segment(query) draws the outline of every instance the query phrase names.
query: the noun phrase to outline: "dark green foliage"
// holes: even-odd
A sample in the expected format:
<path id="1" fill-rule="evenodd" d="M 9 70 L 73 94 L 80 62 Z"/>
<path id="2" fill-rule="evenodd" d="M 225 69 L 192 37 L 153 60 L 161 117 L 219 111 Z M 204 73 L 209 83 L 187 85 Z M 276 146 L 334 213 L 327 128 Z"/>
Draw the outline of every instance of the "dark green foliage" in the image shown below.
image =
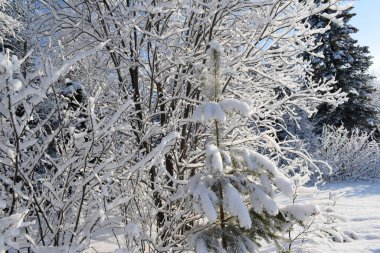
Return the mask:
<path id="1" fill-rule="evenodd" d="M 217 225 L 203 232 L 202 235 L 208 247 L 209 252 L 217 252 L 220 247 L 216 242 L 221 240 L 222 236 L 225 237 L 227 244 L 227 252 L 241 252 L 239 241 L 244 241 L 244 237 L 248 238 L 253 241 L 256 245 L 260 247 L 263 239 L 267 242 L 275 242 L 276 246 L 280 239 L 281 231 L 283 231 L 283 227 L 287 222 L 281 211 L 277 216 L 272 216 L 265 211 L 258 213 L 251 210 L 250 215 L 253 222 L 252 228 L 248 229 L 240 227 L 238 219 L 232 216 L 226 219 L 226 225 L 223 230 Z M 237 240 L 240 236 L 241 240 Z"/>
<path id="2" fill-rule="evenodd" d="M 340 25 L 318 15 L 312 17 L 308 20 L 311 26 L 317 28 L 322 28 L 329 24 L 332 28 L 325 33 L 318 35 L 317 39 L 321 44 L 315 49 L 314 53 L 321 53 L 323 58 L 308 54 L 304 57 L 311 61 L 314 74 L 313 79 L 317 82 L 324 80 L 330 80 L 335 78 L 336 82 L 333 87 L 333 91 L 341 90 L 347 94 L 348 101 L 335 108 L 327 104 L 323 104 L 319 107 L 314 119 L 316 126 L 316 132 L 321 132 L 323 125 L 325 124 L 337 126 L 343 125 L 349 130 L 356 128 L 366 131 L 372 131 L 375 127 L 378 121 L 375 108 L 371 104 L 370 96 L 375 90 L 371 83 L 374 77 L 368 74 L 368 69 L 372 64 L 369 52 L 368 47 L 358 45 L 357 41 L 350 36 L 359 30 L 349 24 L 350 19 L 355 15 L 352 11 L 352 7 L 347 10 L 342 12 L 338 17 L 343 21 Z M 334 11 L 330 10 L 326 13 L 331 13 Z"/>
<path id="3" fill-rule="evenodd" d="M 256 238 L 261 238 L 269 242 L 273 241 L 275 242 L 280 239 L 279 235 L 282 233 L 278 233 L 284 230 L 283 226 L 287 223 L 286 219 L 280 211 L 277 216 L 273 216 L 264 211 L 261 213 L 250 212 L 251 218 L 254 222 L 252 228 L 246 231 L 256 244 L 260 245 Z"/>

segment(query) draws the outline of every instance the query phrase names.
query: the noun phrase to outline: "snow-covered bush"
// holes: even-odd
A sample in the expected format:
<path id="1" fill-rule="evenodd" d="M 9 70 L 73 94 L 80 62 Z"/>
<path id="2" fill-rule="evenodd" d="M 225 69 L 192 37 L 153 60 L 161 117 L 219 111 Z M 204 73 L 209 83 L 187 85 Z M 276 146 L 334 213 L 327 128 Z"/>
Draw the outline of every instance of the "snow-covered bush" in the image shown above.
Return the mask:
<path id="1" fill-rule="evenodd" d="M 114 227 L 122 227 L 125 222 L 120 215 L 122 206 L 132 200 L 127 189 L 129 181 L 124 178 L 124 168 L 128 166 L 133 171 L 146 168 L 146 164 L 155 160 L 163 151 L 166 145 L 177 137 L 177 133 L 169 134 L 153 152 L 139 157 L 138 163 L 132 150 L 136 147 L 130 145 L 130 135 L 125 133 L 125 124 L 130 118 L 131 100 L 123 100 L 111 101 L 114 107 L 105 109 L 107 105 L 102 103 L 104 94 L 98 92 L 96 97 L 84 97 L 83 85 L 67 80 L 59 92 L 60 76 L 64 75 L 71 66 L 103 48 L 106 43 L 101 43 L 97 47 L 77 54 L 64 62 L 58 67 L 47 65 L 37 66 L 38 70 L 24 76 L 19 72 L 24 60 L 19 60 L 8 51 L 0 53 L 0 159 L 1 163 L 0 180 L 0 251 L 12 249 L 30 248 L 52 252 L 52 247 L 61 248 L 68 252 L 82 251 L 88 247 L 94 234 L 98 231 L 112 233 Z"/>
<path id="2" fill-rule="evenodd" d="M 326 29 L 312 30 L 306 23 L 306 18 L 336 4 L 333 0 L 317 6 L 314 0 L 254 1 L 142 0 L 121 1 L 97 0 L 92 1 L 68 0 L 64 1 L 46 1 L 40 5 L 42 15 L 34 21 L 30 35 L 35 36 L 44 55 L 36 57 L 35 63 L 45 63 L 38 73 L 9 79 L 19 91 L 2 89 L 2 119 L 6 128 L 2 141 L 6 147 L 1 154 L 1 160 L 7 162 L 3 180 L 8 209 L 2 215 L 28 207 L 27 219 L 36 222 L 23 231 L 34 250 L 49 251 L 53 247 L 64 250 L 79 251 L 89 246 L 94 236 L 114 237 L 116 246 L 128 252 L 178 252 L 204 248 L 255 251 L 261 239 L 275 240 L 282 228 L 278 225 L 296 218 L 290 209 L 280 209 L 273 199 L 278 193 L 293 194 L 293 185 L 285 175 L 290 170 L 293 176 L 299 172 L 298 168 L 289 169 L 291 160 L 300 159 L 305 165 L 311 160 L 306 151 L 294 144 L 294 139 L 278 140 L 277 131 L 284 115 L 295 118 L 299 109 L 311 114 L 318 103 L 327 102 L 337 105 L 343 95 L 330 92 L 330 82 L 313 83 L 307 75 L 308 65 L 298 56 L 316 45 L 312 35 Z M 91 55 L 81 56 L 100 43 L 105 47 Z M 221 54 L 223 46 L 223 68 L 213 68 L 212 62 L 222 62 Z M 28 95 L 15 104 L 12 99 L 24 92 Z M 59 76 L 76 80 L 60 83 Z M 37 90 L 38 99 L 31 93 Z M 306 217 L 316 212 L 305 212 Z M 16 110 L 22 115 L 15 118 Z"/>
<path id="3" fill-rule="evenodd" d="M 338 180 L 364 178 L 376 178 L 380 177 L 380 171 L 379 167 L 380 161 L 380 151 L 378 143 L 371 138 L 371 133 L 362 132 L 357 129 L 350 133 L 344 126 L 339 127 L 325 126 L 320 139 L 320 148 L 318 151 L 319 158 L 328 162 L 332 169 L 331 174 L 327 175 L 328 179 Z"/>
<path id="4" fill-rule="evenodd" d="M 305 187 L 301 186 L 297 188 L 297 193 L 293 200 L 294 204 L 288 207 L 283 208 L 283 211 L 289 215 L 295 216 L 293 222 L 287 223 L 287 231 L 284 235 L 284 240 L 282 243 L 283 251 L 288 252 L 319 252 L 317 249 L 318 245 L 332 245 L 333 242 L 341 243 L 350 242 L 358 238 L 357 234 L 351 230 L 344 230 L 340 227 L 340 223 L 346 221 L 346 217 L 341 216 L 335 210 L 336 201 L 339 201 L 339 194 L 333 194 L 330 192 L 328 199 L 318 197 L 319 193 L 317 187 Z M 311 216 L 304 216 L 307 212 L 315 214 Z M 314 205 L 309 204 L 306 202 L 314 203 Z"/>
<path id="5" fill-rule="evenodd" d="M 15 36 L 17 32 L 21 27 L 22 25 L 19 21 L 8 15 L 5 11 L 9 8 L 10 8 L 10 3 L 6 0 L 0 0 L 0 28 L 1 26 L 0 33 L 0 43 L 2 48 L 2 43 L 6 40 L 8 35 Z"/>

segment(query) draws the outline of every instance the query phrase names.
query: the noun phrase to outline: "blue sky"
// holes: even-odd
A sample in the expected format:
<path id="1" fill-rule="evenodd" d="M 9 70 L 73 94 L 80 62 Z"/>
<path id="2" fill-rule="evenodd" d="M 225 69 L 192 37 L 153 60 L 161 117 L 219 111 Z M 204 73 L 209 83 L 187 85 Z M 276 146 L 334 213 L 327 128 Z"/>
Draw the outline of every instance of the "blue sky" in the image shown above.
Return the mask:
<path id="1" fill-rule="evenodd" d="M 380 10 L 380 0 L 357 0 L 353 2 L 354 9 L 353 12 L 357 14 L 354 18 L 352 18 L 350 23 L 355 27 L 360 31 L 352 36 L 359 41 L 359 45 L 364 46 L 369 46 L 369 49 L 373 58 L 374 65 L 372 66 L 372 70 L 380 74 Z"/>

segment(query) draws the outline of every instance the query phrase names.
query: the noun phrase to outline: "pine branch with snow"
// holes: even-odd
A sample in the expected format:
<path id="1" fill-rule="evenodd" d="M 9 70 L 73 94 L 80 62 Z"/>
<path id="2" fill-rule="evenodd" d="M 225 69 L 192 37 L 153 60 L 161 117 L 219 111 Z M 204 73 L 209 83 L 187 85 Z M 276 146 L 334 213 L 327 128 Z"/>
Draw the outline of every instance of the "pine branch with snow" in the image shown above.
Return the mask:
<path id="1" fill-rule="evenodd" d="M 278 209 L 276 202 L 273 198 L 275 190 L 289 196 L 294 195 L 294 186 L 290 179 L 281 173 L 274 162 L 267 157 L 242 146 L 236 147 L 226 144 L 231 133 L 225 132 L 226 126 L 230 122 L 229 118 L 231 111 L 239 115 L 246 120 L 250 110 L 248 104 L 235 99 L 224 100 L 223 95 L 219 93 L 222 76 L 221 46 L 214 41 L 210 45 L 209 54 L 210 58 L 208 79 L 212 84 L 206 84 L 207 92 L 205 96 L 206 100 L 195 109 L 194 120 L 201 122 L 210 128 L 211 136 L 206 143 L 205 162 L 205 169 L 198 175 L 191 178 L 189 190 L 193 198 L 194 205 L 199 207 L 197 211 L 208 219 L 206 224 L 198 224 L 205 227 L 205 231 L 196 234 L 195 247 L 199 253 L 206 248 L 218 247 L 227 251 L 244 252 L 258 247 L 260 237 L 269 240 L 276 239 L 280 230 L 282 218 L 285 223 L 286 211 Z M 237 127 L 234 132 L 238 134 L 241 130 Z M 314 213 L 308 213 L 304 215 L 308 217 Z M 260 226 L 260 233 L 255 227 Z M 290 219 L 298 219 L 298 216 Z"/>

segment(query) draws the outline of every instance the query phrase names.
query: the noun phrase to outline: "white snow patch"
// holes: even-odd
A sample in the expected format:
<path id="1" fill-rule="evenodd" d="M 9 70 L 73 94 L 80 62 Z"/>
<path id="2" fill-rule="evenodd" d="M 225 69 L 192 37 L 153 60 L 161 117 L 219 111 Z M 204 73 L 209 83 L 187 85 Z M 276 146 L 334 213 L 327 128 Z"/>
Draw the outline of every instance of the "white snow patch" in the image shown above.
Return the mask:
<path id="1" fill-rule="evenodd" d="M 221 102 L 221 106 L 224 111 L 235 111 L 239 113 L 244 116 L 246 116 L 249 114 L 250 110 L 250 108 L 248 104 L 239 100 L 235 99 L 226 99 Z"/>
<path id="2" fill-rule="evenodd" d="M 259 187 L 258 185 L 254 187 L 254 190 L 252 194 L 251 193 L 251 198 L 255 212 L 260 213 L 262 212 L 263 208 L 270 214 L 273 215 L 277 215 L 278 213 L 278 207 L 275 201 L 270 197 L 262 190 L 260 186 Z"/>
<path id="3" fill-rule="evenodd" d="M 239 193 L 235 187 L 232 184 L 228 183 L 224 185 L 224 195 L 223 204 L 227 211 L 228 211 L 232 214 L 238 216 L 240 226 L 247 228 L 251 228 L 252 222 L 249 213 Z"/>
<path id="4" fill-rule="evenodd" d="M 303 221 L 310 217 L 314 215 L 319 214 L 319 208 L 314 204 L 303 204 L 295 203 L 297 204 L 292 204 L 287 206 L 280 209 L 286 216 L 289 216 L 299 221 Z"/>
<path id="5" fill-rule="evenodd" d="M 218 53 L 223 54 L 223 50 L 224 52 L 222 45 L 218 42 L 214 40 L 213 40 L 209 42 L 210 48 L 210 50 L 216 50 Z"/>
<path id="6" fill-rule="evenodd" d="M 211 144 L 207 146 L 206 152 L 208 156 L 208 159 L 206 159 L 206 166 L 210 168 L 210 169 L 214 169 L 218 171 L 222 171 L 223 169 L 223 162 L 221 154 L 216 146 L 212 144 Z"/>
<path id="7" fill-rule="evenodd" d="M 190 183 L 190 191 L 193 196 L 194 196 L 195 201 L 200 201 L 201 204 L 201 208 L 204 212 L 207 218 L 210 222 L 212 222 L 216 221 L 217 217 L 217 212 L 214 206 L 215 201 L 216 202 L 217 198 L 216 194 L 212 191 L 208 189 L 208 184 L 204 181 L 207 181 L 207 178 L 203 176 L 199 176 L 201 177 L 194 177 L 192 181 Z"/>
<path id="8" fill-rule="evenodd" d="M 226 118 L 225 114 L 222 109 L 219 103 L 213 102 L 214 101 L 210 101 L 198 106 L 195 110 L 193 114 L 193 118 L 195 121 L 204 122 L 214 121 L 225 122 Z"/>
<path id="9" fill-rule="evenodd" d="M 23 86 L 22 82 L 18 79 L 10 79 L 9 81 L 10 87 L 12 91 L 17 91 L 21 90 L 22 86 Z"/>
<path id="10" fill-rule="evenodd" d="M 289 197 L 293 195 L 295 192 L 295 187 L 292 181 L 284 175 L 282 173 L 278 173 L 275 175 L 275 179 L 274 182 L 277 188 L 281 191 L 287 196 Z"/>
<path id="11" fill-rule="evenodd" d="M 243 156 L 248 168 L 254 171 L 258 170 L 263 169 L 269 172 L 274 175 L 278 173 L 278 170 L 276 165 L 269 158 L 254 151 L 247 149 L 246 148 L 243 152 Z"/>

